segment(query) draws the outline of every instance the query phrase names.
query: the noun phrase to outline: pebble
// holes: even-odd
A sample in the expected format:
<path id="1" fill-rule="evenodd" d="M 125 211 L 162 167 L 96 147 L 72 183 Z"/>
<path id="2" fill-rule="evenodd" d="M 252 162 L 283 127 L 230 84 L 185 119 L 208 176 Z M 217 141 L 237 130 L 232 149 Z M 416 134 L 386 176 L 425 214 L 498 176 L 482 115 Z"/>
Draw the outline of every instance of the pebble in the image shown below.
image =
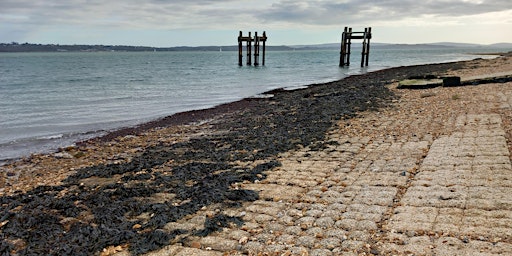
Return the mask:
<path id="1" fill-rule="evenodd" d="M 66 152 L 57 152 L 59 153 L 54 153 L 54 157 L 58 159 L 70 159 L 74 158 L 73 155 L 70 154 Z"/>

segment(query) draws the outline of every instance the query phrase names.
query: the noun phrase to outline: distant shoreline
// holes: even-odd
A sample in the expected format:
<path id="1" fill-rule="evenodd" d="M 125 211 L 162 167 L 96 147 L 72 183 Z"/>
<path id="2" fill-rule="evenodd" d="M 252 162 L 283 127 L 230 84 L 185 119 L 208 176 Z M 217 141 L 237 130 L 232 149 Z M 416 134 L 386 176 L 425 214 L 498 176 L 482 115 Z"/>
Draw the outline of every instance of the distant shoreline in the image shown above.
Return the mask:
<path id="1" fill-rule="evenodd" d="M 238 46 L 206 46 L 190 47 L 186 46 L 170 47 L 159 47 L 137 46 L 102 45 L 70 45 L 48 44 L 32 44 L 26 43 L 22 44 L 12 43 L 8 44 L 4 43 L 0 43 L 0 53 L 15 52 L 169 52 L 192 51 L 210 51 L 214 52 L 225 51 L 238 51 Z M 294 48 L 287 46 L 266 46 L 266 50 L 272 51 L 289 50 L 293 50 Z"/>
<path id="2" fill-rule="evenodd" d="M 507 56 L 511 54 L 512 52 L 512 51 L 508 51 L 510 52 L 490 52 L 486 53 L 484 52 L 468 53 L 470 55 L 485 55 L 502 56 Z"/>
<path id="3" fill-rule="evenodd" d="M 167 47 L 132 46 L 120 45 L 70 45 L 48 44 L 35 44 L 23 43 L 25 44 L 12 43 L 8 44 L 4 43 L 0 43 L 0 53 L 3 52 L 169 52 L 192 51 L 210 51 L 214 52 L 225 51 L 238 51 L 238 46 L 203 46 L 191 47 L 187 46 Z M 287 46 L 266 46 L 266 49 L 270 51 L 292 51 L 294 48 Z"/>
<path id="4" fill-rule="evenodd" d="M 14 42 L 10 43 L 0 43 L 0 53 L 17 52 L 172 52 L 195 51 L 210 51 L 214 52 L 225 51 L 238 51 L 238 45 L 216 46 L 186 46 L 164 47 L 137 46 L 117 45 L 86 45 L 82 44 L 78 45 L 43 44 L 27 43 L 19 43 Z M 447 43 L 410 44 L 400 44 L 372 43 L 372 48 L 407 48 L 411 49 L 418 48 L 441 48 L 452 49 L 461 48 L 486 49 L 504 49 L 505 52 L 512 51 L 512 43 L 503 43 L 487 45 Z M 293 46 L 281 45 L 279 46 L 267 45 L 265 50 L 272 51 L 312 50 L 339 50 L 339 43 L 332 43 L 328 44 L 308 45 L 299 45 Z"/>

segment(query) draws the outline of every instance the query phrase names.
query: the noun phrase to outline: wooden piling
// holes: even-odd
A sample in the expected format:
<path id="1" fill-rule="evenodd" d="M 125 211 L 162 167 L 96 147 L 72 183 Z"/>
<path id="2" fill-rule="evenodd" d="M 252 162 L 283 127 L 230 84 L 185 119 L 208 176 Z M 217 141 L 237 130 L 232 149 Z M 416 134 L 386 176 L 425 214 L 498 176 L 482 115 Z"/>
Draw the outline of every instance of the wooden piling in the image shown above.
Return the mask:
<path id="1" fill-rule="evenodd" d="M 254 41 L 254 66 L 258 66 L 259 65 L 258 61 L 259 63 L 259 38 L 257 32 L 255 32 Z"/>
<path id="2" fill-rule="evenodd" d="M 351 45 L 352 33 L 352 28 L 349 28 L 349 29 L 348 33 L 346 37 L 347 41 L 347 54 L 346 59 L 347 57 L 346 64 L 348 67 L 350 64 Z"/>
<path id="3" fill-rule="evenodd" d="M 346 46 L 346 32 L 348 32 L 348 27 L 345 27 L 344 30 L 344 32 L 342 33 L 340 49 L 340 55 L 339 66 L 345 66 L 345 62 Z"/>
<path id="4" fill-rule="evenodd" d="M 368 29 L 364 31 L 368 31 L 365 34 L 367 41 L 366 49 L 365 54 L 366 52 L 365 66 L 368 66 L 369 62 L 370 47 L 371 31 L 371 27 L 368 27 Z"/>
<path id="5" fill-rule="evenodd" d="M 251 32 L 249 32 L 249 34 L 247 42 L 247 63 L 245 64 L 249 65 L 252 65 L 251 56 L 251 45 L 252 41 Z"/>
<path id="6" fill-rule="evenodd" d="M 365 31 L 363 35 L 362 49 L 361 54 L 361 67 L 363 67 L 365 62 L 366 53 L 367 49 L 367 37 L 366 39 L 367 32 L 367 28 L 365 28 Z"/>
<path id="7" fill-rule="evenodd" d="M 264 30 L 263 35 L 263 48 L 262 63 L 263 67 L 265 64 L 265 56 L 266 46 L 266 42 L 267 36 L 266 38 L 266 33 Z"/>
<path id="8" fill-rule="evenodd" d="M 361 55 L 362 53 L 361 60 L 361 68 L 365 65 L 368 66 L 369 58 L 370 47 L 371 31 L 371 27 L 365 28 L 365 32 L 353 32 L 351 28 L 345 27 L 342 35 L 341 44 L 340 59 L 339 66 L 350 66 L 351 40 L 354 39 L 363 39 L 363 45 Z"/>
<path id="9" fill-rule="evenodd" d="M 243 57 L 243 53 L 242 38 L 242 31 L 239 32 L 238 41 L 238 48 L 239 66 L 243 66 L 242 61 Z"/>
<path id="10" fill-rule="evenodd" d="M 266 65 L 265 64 L 266 42 L 267 38 L 265 30 L 262 36 L 258 36 L 258 32 L 255 32 L 254 39 L 249 31 L 248 37 L 244 37 L 241 30 L 238 37 L 238 48 L 239 66 L 243 66 L 242 62 L 243 56 L 243 42 L 246 42 L 247 59 L 246 64 L 248 65 L 252 65 L 252 42 L 254 42 L 254 65 L 257 66 L 259 65 L 260 46 L 262 41 L 263 45 L 262 65 Z"/>

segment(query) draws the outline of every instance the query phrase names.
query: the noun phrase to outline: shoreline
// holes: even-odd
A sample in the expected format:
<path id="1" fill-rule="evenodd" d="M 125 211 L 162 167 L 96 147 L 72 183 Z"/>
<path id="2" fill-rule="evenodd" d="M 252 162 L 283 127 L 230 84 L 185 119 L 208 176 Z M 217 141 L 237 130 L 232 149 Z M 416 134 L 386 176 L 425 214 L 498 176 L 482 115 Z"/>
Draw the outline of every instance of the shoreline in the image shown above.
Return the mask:
<path id="1" fill-rule="evenodd" d="M 18 161 L 24 161 L 28 159 L 42 155 L 51 155 L 77 148 L 92 143 L 106 142 L 122 136 L 132 136 L 149 131 L 153 129 L 184 125 L 210 119 L 220 115 L 235 111 L 239 111 L 252 106 L 254 102 L 268 99 L 268 97 L 248 97 L 232 102 L 223 103 L 216 106 L 204 109 L 198 109 L 180 112 L 131 126 L 123 127 L 105 131 L 105 134 L 82 140 L 74 141 L 72 145 L 57 148 L 41 152 L 36 152 L 26 155 L 14 158 L 4 159 L 0 159 L 0 167 L 11 164 Z M 349 75 L 339 80 L 328 82 L 310 84 L 301 86 L 296 89 L 290 90 L 283 88 L 277 88 L 258 94 L 261 95 L 271 95 L 275 93 L 288 93 L 296 91 L 308 90 L 314 86 L 338 83 L 350 78 L 364 76 L 373 73 L 392 71 L 396 69 L 402 69 L 429 66 L 460 64 L 480 60 L 489 60 L 495 58 L 486 59 L 476 58 L 469 60 L 444 62 L 392 67 L 381 69 L 360 74 Z M 485 53 L 467 53 L 470 55 L 483 55 L 496 56 L 496 58 L 512 56 L 512 51 L 507 52 Z M 409 77 L 414 77 L 414 74 Z"/>
<path id="2" fill-rule="evenodd" d="M 162 117 L 131 126 L 117 128 L 113 130 L 106 130 L 104 135 L 97 136 L 83 140 L 74 141 L 72 145 L 61 147 L 40 152 L 34 152 L 29 155 L 25 155 L 18 157 L 6 159 L 0 159 L 0 167 L 18 161 L 40 155 L 49 155 L 68 150 L 74 147 L 79 147 L 95 141 L 107 141 L 115 138 L 121 136 L 133 135 L 153 129 L 166 127 L 176 125 L 182 125 L 211 118 L 224 112 L 228 112 L 237 111 L 251 106 L 251 102 L 261 100 L 261 98 L 255 97 L 248 97 L 232 102 L 225 103 L 209 108 L 185 111 Z M 400 66 L 381 69 L 360 74 L 349 75 L 339 80 L 328 82 L 304 85 L 297 89 L 291 90 L 287 90 L 283 87 L 260 93 L 260 95 L 270 95 L 274 93 L 284 93 L 301 90 L 306 90 L 313 86 L 329 84 L 342 81 L 353 76 L 357 77 L 366 75 L 372 73 L 403 68 L 410 68 L 434 65 L 452 64 L 468 62 L 473 60 L 466 60 L 462 61 L 455 61 L 435 63 L 421 64 L 406 66 Z M 511 54 L 509 51 L 508 53 L 493 53 L 471 54 L 469 55 L 490 55 L 498 57 L 501 56 L 507 56 Z M 88 131 L 83 133 L 90 133 Z"/>
<path id="3" fill-rule="evenodd" d="M 13 159 L 7 159 L 0 167 L 4 169 L 21 162 L 31 162 L 33 159 L 49 157 L 59 159 L 70 157 L 68 153 L 84 151 L 87 147 L 107 144 L 117 138 L 137 136 L 153 130 L 181 127 L 191 125 L 198 122 L 215 118 L 223 118 L 223 115 L 230 114 L 267 104 L 270 101 L 278 101 L 287 96 L 306 93 L 305 98 L 310 97 L 316 97 L 314 92 L 325 89 L 329 90 L 330 88 L 339 84 L 353 88 L 354 84 L 364 83 L 372 80 L 372 83 L 382 84 L 386 84 L 399 79 L 404 79 L 426 73 L 438 72 L 438 70 L 445 70 L 449 67 L 457 69 L 462 67 L 466 63 L 482 59 L 479 58 L 471 60 L 404 66 L 393 67 L 369 72 L 362 74 L 350 75 L 340 80 L 324 83 L 315 83 L 296 90 L 287 90 L 280 88 L 272 90 L 262 93 L 262 95 L 269 94 L 274 94 L 273 98 L 247 98 L 232 102 L 221 104 L 211 108 L 187 111 L 178 113 L 134 126 L 126 127 L 111 131 L 104 135 L 77 142 L 69 147 L 59 148 L 51 152 L 37 153 Z M 356 107 L 356 111 L 367 108 L 368 106 Z M 346 116 L 349 118 L 353 116 L 353 113 Z M 376 85 L 365 85 L 372 88 Z M 384 75 L 387 79 L 383 78 Z"/>
<path id="4" fill-rule="evenodd" d="M 136 135 L 154 129 L 200 122 L 206 120 L 213 118 L 219 115 L 227 114 L 235 111 L 239 111 L 249 107 L 254 106 L 254 102 L 262 100 L 264 101 L 275 96 L 273 94 L 284 94 L 297 91 L 308 90 L 315 86 L 322 86 L 330 84 L 338 83 L 350 78 L 364 76 L 373 73 L 384 72 L 391 71 L 395 69 L 410 68 L 427 66 L 463 63 L 475 60 L 472 60 L 458 61 L 437 63 L 413 65 L 409 66 L 401 66 L 386 68 L 361 74 L 349 75 L 343 79 L 322 83 L 315 83 L 301 86 L 296 89 L 288 90 L 284 88 L 278 88 L 261 93 L 258 95 L 272 95 L 269 97 L 250 97 L 231 102 L 224 103 L 210 108 L 185 111 L 159 118 L 133 126 L 123 127 L 112 131 L 108 131 L 107 134 L 82 141 L 76 141 L 77 146 L 83 145 L 89 142 L 99 141 L 104 142 L 114 139 L 117 137 Z M 489 55 L 504 56 L 503 53 L 497 53 L 495 54 L 485 54 Z"/>
<path id="5" fill-rule="evenodd" d="M 148 130 L 176 125 L 183 125 L 189 123 L 198 122 L 202 120 L 208 119 L 220 114 L 237 111 L 250 106 L 252 101 L 260 100 L 263 98 L 254 97 L 250 97 L 231 102 L 224 103 L 210 108 L 186 111 L 177 113 L 130 127 L 122 127 L 116 130 L 107 132 L 107 134 L 86 140 L 77 142 L 78 145 L 97 140 L 102 141 L 107 141 L 119 136 L 134 135 Z M 368 72 L 363 74 L 348 75 L 342 79 L 323 83 L 316 83 L 300 86 L 299 88 L 291 90 L 287 90 L 284 88 L 279 88 L 261 93 L 259 95 L 272 95 L 275 93 L 285 93 L 294 91 L 307 90 L 314 86 L 336 83 L 352 77 L 364 76 L 370 73 L 383 72 L 390 70 L 405 68 L 410 68 L 434 65 L 465 63 L 481 59 L 482 58 L 476 58 L 470 60 L 445 62 L 392 67 Z M 512 51 L 507 52 L 485 53 L 467 53 L 470 55 L 483 55 L 496 56 L 495 58 L 510 56 L 512 56 Z M 265 100 L 267 97 L 263 97 Z"/>
<path id="6" fill-rule="evenodd" d="M 9 158 L 0 159 L 0 166 L 5 164 L 11 161 L 29 157 L 33 154 L 50 154 L 60 150 L 59 148 L 66 148 L 73 145 L 82 143 L 85 141 L 110 134 L 119 130 L 127 131 L 141 128 L 142 127 L 147 127 L 147 123 L 155 123 L 160 121 L 163 119 L 168 119 L 169 116 L 166 117 L 162 116 L 155 119 L 140 119 L 145 121 L 141 123 L 135 123 L 128 126 L 116 126 L 115 128 L 103 130 L 99 127 L 94 129 L 96 129 L 94 137 L 89 135 L 92 131 L 86 130 L 73 132 L 74 135 L 70 135 L 76 139 L 67 139 L 46 141 L 38 144 L 40 142 L 38 138 L 27 138 L 28 143 L 34 143 L 29 145 L 35 145 L 39 149 L 31 150 L 19 150 L 22 143 L 12 145 L 5 144 L 7 149 L 13 148 L 13 151 L 5 150 L 10 153 L 5 156 Z M 25 152 L 25 154 L 18 154 L 17 152 Z M 194 112 L 197 110 L 186 111 L 189 112 Z M 61 135 L 67 136 L 68 134 L 64 133 Z M 380 67 L 384 69 L 390 69 L 388 68 Z M 450 63 L 448 62 L 440 62 L 443 63 Z M 468 54 L 467 56 L 472 56 Z M 202 114 L 198 112 L 197 114 Z M 61 134 L 56 135 L 60 136 Z M 224 103 L 223 105 L 228 103 Z"/>

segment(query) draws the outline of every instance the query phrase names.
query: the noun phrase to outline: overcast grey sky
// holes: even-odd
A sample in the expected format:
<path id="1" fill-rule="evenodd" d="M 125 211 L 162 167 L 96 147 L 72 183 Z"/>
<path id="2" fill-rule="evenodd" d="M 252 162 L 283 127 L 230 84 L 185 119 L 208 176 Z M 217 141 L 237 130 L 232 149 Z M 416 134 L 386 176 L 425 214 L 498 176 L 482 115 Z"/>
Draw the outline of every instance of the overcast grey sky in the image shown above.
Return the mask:
<path id="1" fill-rule="evenodd" d="M 139 45 L 161 47 L 187 45 L 191 46 L 206 45 L 234 45 L 239 31 L 267 31 L 270 45 L 284 45 L 328 43 L 338 42 L 344 27 L 349 26 L 358 31 L 371 25 L 375 42 L 402 43 L 457 42 L 487 44 L 502 42 L 512 42 L 512 0 L 318 0 L 314 1 L 294 0 L 151 0 L 126 0 L 120 1 L 96 0 L 0 0 L 0 42 L 82 44 Z"/>

